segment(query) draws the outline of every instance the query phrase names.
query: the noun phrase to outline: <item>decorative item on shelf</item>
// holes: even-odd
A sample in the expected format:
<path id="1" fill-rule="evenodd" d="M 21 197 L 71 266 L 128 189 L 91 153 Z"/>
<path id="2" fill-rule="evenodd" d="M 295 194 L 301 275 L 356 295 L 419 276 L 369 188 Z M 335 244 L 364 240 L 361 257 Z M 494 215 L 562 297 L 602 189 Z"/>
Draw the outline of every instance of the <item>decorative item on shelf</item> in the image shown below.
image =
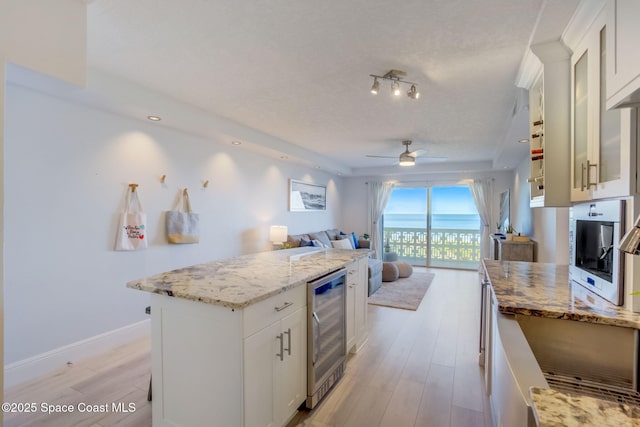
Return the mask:
<path id="1" fill-rule="evenodd" d="M 146 215 L 143 210 L 137 191 L 138 184 L 132 183 L 128 185 L 129 189 L 126 194 L 125 209 L 120 215 L 116 239 L 115 250 L 120 251 L 128 251 L 139 250 L 147 248 L 146 224 L 147 220 Z"/>
<path id="2" fill-rule="evenodd" d="M 199 242 L 199 214 L 192 212 L 191 205 L 187 188 L 183 189 L 185 190 L 180 191 L 174 209 L 166 212 L 166 226 L 168 241 L 172 244 L 190 244 Z"/>
<path id="3" fill-rule="evenodd" d="M 398 70 L 391 70 L 382 76 L 371 74 L 369 76 L 374 78 L 374 81 L 370 91 L 374 96 L 378 94 L 380 85 L 378 79 L 391 81 L 391 88 L 393 95 L 398 96 L 401 94 L 400 83 L 411 85 L 407 93 L 407 96 L 412 99 L 417 99 L 421 96 L 417 89 L 417 83 L 401 80 L 408 74 L 404 71 Z"/>
<path id="4" fill-rule="evenodd" d="M 513 240 L 513 236 L 514 230 L 511 224 L 508 224 L 506 230 L 506 240 L 509 241 Z"/>
<path id="5" fill-rule="evenodd" d="M 370 237 L 369 234 L 365 233 L 360 236 L 365 240 L 369 240 Z"/>
<path id="6" fill-rule="evenodd" d="M 288 230 L 287 226 L 276 225 L 272 225 L 270 228 L 269 239 L 273 246 L 273 249 L 285 249 L 285 244 L 287 240 Z"/>

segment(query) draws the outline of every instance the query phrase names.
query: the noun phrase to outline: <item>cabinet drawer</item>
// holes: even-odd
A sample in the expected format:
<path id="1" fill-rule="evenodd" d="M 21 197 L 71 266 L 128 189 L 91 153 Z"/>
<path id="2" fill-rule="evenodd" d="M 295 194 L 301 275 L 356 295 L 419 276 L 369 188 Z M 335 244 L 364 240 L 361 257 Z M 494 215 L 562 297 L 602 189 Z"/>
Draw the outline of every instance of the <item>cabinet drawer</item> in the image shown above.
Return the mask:
<path id="1" fill-rule="evenodd" d="M 294 312 L 298 309 L 306 305 L 306 297 L 307 285 L 300 285 L 300 286 L 269 298 L 252 305 L 244 309 L 244 319 L 243 336 L 246 337 L 275 322 Z"/>

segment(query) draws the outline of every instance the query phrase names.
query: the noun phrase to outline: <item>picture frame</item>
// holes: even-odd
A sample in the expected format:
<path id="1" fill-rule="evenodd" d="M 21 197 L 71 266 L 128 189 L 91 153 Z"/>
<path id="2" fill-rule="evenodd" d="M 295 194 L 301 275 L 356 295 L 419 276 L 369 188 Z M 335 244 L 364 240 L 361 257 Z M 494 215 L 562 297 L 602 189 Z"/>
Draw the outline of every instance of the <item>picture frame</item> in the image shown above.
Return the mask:
<path id="1" fill-rule="evenodd" d="M 326 211 L 326 186 L 316 184 L 312 184 L 298 180 L 290 179 L 289 182 L 289 211 L 294 212 L 301 212 Z"/>

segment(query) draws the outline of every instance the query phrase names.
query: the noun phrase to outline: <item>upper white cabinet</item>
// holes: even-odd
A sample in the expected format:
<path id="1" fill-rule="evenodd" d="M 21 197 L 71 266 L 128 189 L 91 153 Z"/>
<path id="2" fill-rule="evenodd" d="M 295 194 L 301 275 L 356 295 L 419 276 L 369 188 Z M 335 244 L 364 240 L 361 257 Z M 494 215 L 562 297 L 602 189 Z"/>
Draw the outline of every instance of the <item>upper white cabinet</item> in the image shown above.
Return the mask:
<path id="1" fill-rule="evenodd" d="M 640 56 L 638 52 L 640 44 L 640 0 L 609 0 L 607 4 L 607 16 L 608 26 L 607 42 L 609 49 L 607 56 L 607 76 L 608 86 L 606 92 L 606 108 L 621 107 L 640 104 Z"/>
<path id="2" fill-rule="evenodd" d="M 542 71 L 529 88 L 531 176 L 529 180 L 531 193 L 530 207 L 558 207 L 570 205 L 569 183 L 570 179 L 568 166 L 570 150 L 570 52 L 560 40 L 530 46 L 531 50 L 542 63 Z"/>
<path id="3" fill-rule="evenodd" d="M 607 78 L 609 62 L 605 59 L 610 56 L 611 42 L 608 14 L 610 9 L 605 7 L 593 21 L 579 42 L 574 46 L 571 61 L 571 202 L 630 195 L 635 192 L 635 163 L 635 134 L 636 112 L 630 108 L 606 110 L 606 95 L 609 82 Z"/>

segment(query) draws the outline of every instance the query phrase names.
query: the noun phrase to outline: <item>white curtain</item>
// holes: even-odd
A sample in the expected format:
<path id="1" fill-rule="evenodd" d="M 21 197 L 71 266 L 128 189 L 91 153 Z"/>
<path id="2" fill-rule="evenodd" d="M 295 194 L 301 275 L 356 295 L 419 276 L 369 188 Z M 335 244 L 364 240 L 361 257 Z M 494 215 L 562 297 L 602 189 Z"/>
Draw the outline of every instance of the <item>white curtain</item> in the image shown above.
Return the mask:
<path id="1" fill-rule="evenodd" d="M 369 195 L 371 226 L 371 239 L 373 247 L 372 248 L 375 252 L 375 258 L 382 259 L 382 225 L 380 221 L 394 186 L 393 182 L 369 182 Z"/>
<path id="2" fill-rule="evenodd" d="M 489 179 L 485 179 L 483 180 L 475 180 L 469 183 L 470 190 L 472 195 L 478 212 L 481 219 L 481 243 L 480 241 L 481 250 L 480 255 L 481 259 L 489 258 L 490 250 L 490 226 L 492 222 L 493 212 L 492 208 L 493 204 L 493 180 Z"/>

